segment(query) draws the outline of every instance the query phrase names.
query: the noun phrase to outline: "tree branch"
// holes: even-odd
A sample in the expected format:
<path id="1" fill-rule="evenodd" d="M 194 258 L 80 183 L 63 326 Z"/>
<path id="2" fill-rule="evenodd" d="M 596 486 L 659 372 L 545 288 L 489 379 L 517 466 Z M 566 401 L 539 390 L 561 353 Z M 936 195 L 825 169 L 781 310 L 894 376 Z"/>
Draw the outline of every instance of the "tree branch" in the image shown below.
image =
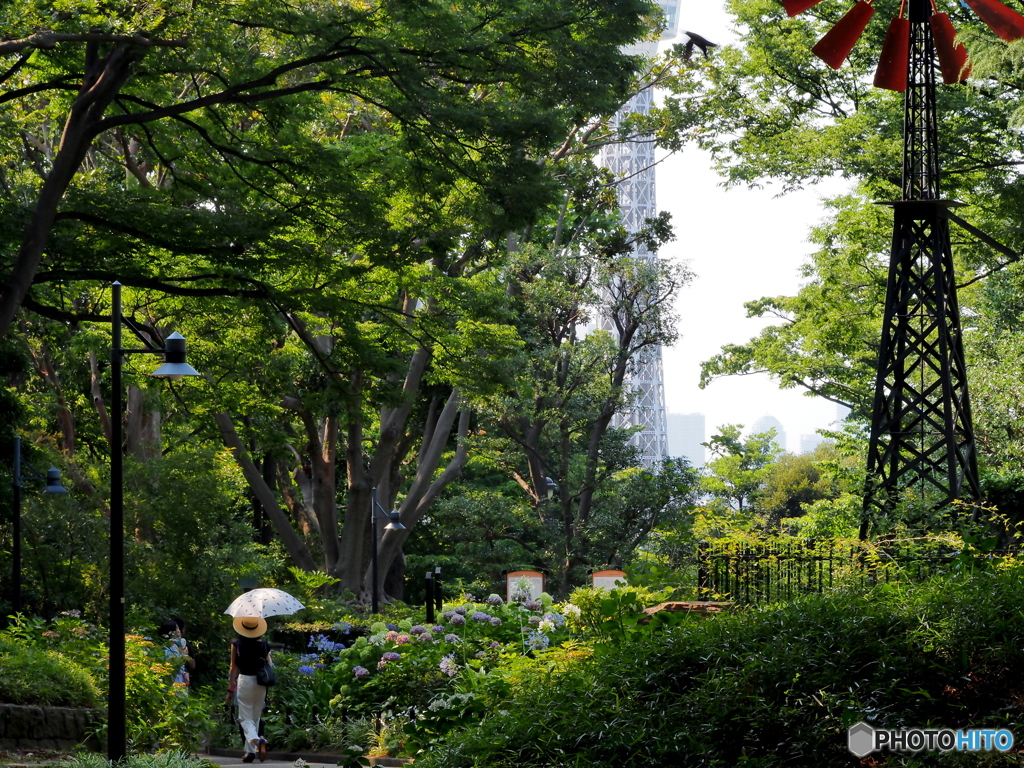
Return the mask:
<path id="1" fill-rule="evenodd" d="M 189 45 L 188 38 L 183 38 L 167 40 L 147 37 L 142 32 L 131 35 L 119 35 L 95 32 L 81 33 L 56 33 L 48 31 L 41 31 L 24 39 L 0 42 L 0 56 L 31 49 L 52 49 L 63 42 L 81 42 L 125 44 L 144 48 L 163 47 L 172 47 L 183 48 Z"/>

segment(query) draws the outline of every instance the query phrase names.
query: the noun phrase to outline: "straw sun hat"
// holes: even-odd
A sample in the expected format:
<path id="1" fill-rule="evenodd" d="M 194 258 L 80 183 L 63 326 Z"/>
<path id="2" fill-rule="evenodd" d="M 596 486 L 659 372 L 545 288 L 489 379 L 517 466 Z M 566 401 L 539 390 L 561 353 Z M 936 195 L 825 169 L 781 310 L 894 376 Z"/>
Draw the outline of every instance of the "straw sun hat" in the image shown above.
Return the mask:
<path id="1" fill-rule="evenodd" d="M 256 638 L 261 636 L 267 632 L 267 623 L 265 619 L 261 617 L 236 617 L 233 621 L 233 629 L 240 635 L 251 638 Z"/>

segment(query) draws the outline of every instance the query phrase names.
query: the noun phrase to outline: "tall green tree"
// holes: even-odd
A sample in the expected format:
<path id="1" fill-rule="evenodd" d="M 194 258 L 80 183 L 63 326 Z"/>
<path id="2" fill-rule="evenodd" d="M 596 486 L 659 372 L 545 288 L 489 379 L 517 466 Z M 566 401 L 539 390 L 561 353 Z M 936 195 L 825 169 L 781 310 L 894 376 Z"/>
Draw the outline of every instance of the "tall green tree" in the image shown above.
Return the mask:
<path id="1" fill-rule="evenodd" d="M 195 4 L 163 0 L 145 5 L 71 6 L 11 2 L 0 11 L 3 102 L 4 220 L 0 337 L 7 334 L 34 284 L 111 273 L 144 275 L 166 289 L 200 280 L 207 291 L 269 293 L 269 285 L 238 269 L 250 262 L 269 227 L 302 206 L 325 177 L 293 130 L 296 115 L 321 122 L 326 139 L 362 132 L 377 114 L 401 127 L 401 146 L 428 175 L 455 173 L 486 182 L 493 204 L 512 214 L 519 205 L 509 201 L 539 174 L 529 152 L 565 134 L 564 126 L 579 119 L 579 103 L 592 105 L 585 113 L 612 111 L 631 76 L 635 62 L 618 49 L 642 34 L 651 6 L 638 0 L 542 3 L 523 0 L 496 8 L 484 3 L 401 2 L 280 5 L 257 0 Z M 178 257 L 158 270 L 141 268 L 119 248 L 97 247 L 107 258 L 99 262 L 80 248 L 60 248 L 60 239 L 82 242 L 82 229 L 104 238 L 135 240 Z M 334 195 L 316 220 L 324 227 L 333 215 L 349 213 L 346 196 Z M 209 262 L 182 269 L 185 254 Z M 255 198 L 246 202 L 224 193 L 240 191 Z M 102 171 L 120 172 L 120 184 Z"/>
<path id="2" fill-rule="evenodd" d="M 78 11 L 49 18 L 27 4 L 10 26 L 21 34 L 4 52 L 13 57 L 1 100 L 22 109 L 6 136 L 6 267 L 11 277 L 0 320 L 24 306 L 24 335 L 51 334 L 32 359 L 55 404 L 51 424 L 68 453 L 87 439 L 92 458 L 104 453 L 107 388 L 104 364 L 108 280 L 125 282 L 127 308 L 157 345 L 172 328 L 189 335 L 191 360 L 212 380 L 162 399 L 133 378 L 128 436 L 142 460 L 178 450 L 182 441 L 218 441 L 232 450 L 253 496 L 297 566 L 324 569 L 357 595 L 369 593 L 368 554 L 377 545 L 383 571 L 400 558 L 404 534 L 370 541 L 369 495 L 375 486 L 385 507 L 397 506 L 409 530 L 465 463 L 470 397 L 493 387 L 494 365 L 519 346 L 502 310 L 509 236 L 520 242 L 560 191 L 559 158 L 593 153 L 593 139 L 618 140 L 597 130 L 624 99 L 642 62 L 620 50 L 648 30 L 651 5 L 631 0 L 543 3 L 521 0 L 496 9 L 484 4 L 396 3 L 285 7 L 258 3 L 207 4 L 191 13 L 172 3 L 100 16 Z M 83 469 L 80 480 L 102 510 L 102 484 Z M 102 102 L 88 79 L 105 82 Z"/>
<path id="3" fill-rule="evenodd" d="M 740 521 L 751 522 L 756 511 L 755 499 L 762 490 L 770 474 L 772 462 L 783 453 L 775 441 L 775 430 L 743 437 L 741 425 L 728 424 L 719 428 L 719 433 L 714 435 L 705 445 L 712 457 L 706 464 L 702 487 L 703 492 L 711 496 L 714 504 L 737 515 Z"/>

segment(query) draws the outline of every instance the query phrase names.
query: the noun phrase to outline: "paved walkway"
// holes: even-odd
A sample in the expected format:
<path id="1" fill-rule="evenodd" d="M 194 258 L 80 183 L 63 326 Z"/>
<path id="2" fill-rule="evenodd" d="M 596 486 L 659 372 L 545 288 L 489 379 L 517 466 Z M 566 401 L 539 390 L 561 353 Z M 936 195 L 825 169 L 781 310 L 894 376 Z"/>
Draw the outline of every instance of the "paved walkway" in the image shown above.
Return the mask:
<path id="1" fill-rule="evenodd" d="M 336 768 L 338 761 L 337 757 L 321 755 L 315 761 L 311 755 L 292 755 L 287 753 L 269 752 L 267 760 L 261 764 L 257 759 L 251 766 L 262 766 L 262 768 L 292 768 L 294 761 L 300 757 L 305 760 L 309 768 L 323 768 L 328 765 L 332 768 Z M 228 768 L 246 768 L 241 758 L 242 753 L 238 750 L 237 755 L 197 755 L 201 758 L 220 766 Z"/>
<path id="2" fill-rule="evenodd" d="M 342 757 L 335 755 L 297 752 L 291 753 L 269 751 L 267 760 L 261 763 L 257 760 L 251 764 L 252 768 L 292 768 L 296 759 L 303 759 L 310 768 L 336 768 Z M 199 757 L 220 766 L 227 768 L 247 768 L 246 764 L 242 762 L 243 751 L 239 750 L 215 749 L 216 754 L 200 754 Z M 391 758 L 370 758 L 371 765 L 386 767 L 406 765 L 407 761 Z"/>

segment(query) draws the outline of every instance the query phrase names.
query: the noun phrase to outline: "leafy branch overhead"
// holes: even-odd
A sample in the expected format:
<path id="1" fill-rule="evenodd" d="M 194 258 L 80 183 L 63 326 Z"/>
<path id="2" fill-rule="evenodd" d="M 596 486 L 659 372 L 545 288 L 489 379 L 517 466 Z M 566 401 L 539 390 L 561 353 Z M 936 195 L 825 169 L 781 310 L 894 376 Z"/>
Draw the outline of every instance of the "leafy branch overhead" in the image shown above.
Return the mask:
<path id="1" fill-rule="evenodd" d="M 516 199 L 527 188 L 544 188 L 534 156 L 586 114 L 610 112 L 623 96 L 638 63 L 618 48 L 643 33 L 645 4 L 636 0 L 610 0 L 584 12 L 571 3 L 516 3 L 496 11 L 487 4 L 385 3 L 375 6 L 340 4 L 294 7 L 259 2 L 186 4 L 168 1 L 102 15 L 85 10 L 53 14 L 15 4 L 0 14 L 0 21 L 10 38 L 0 53 L 7 61 L 0 100 L 18 108 L 7 116 L 2 142 L 6 214 L 13 219 L 2 236 L 8 256 L 0 305 L 0 335 L 7 334 L 45 259 L 62 279 L 72 279 L 83 261 L 95 267 L 94 255 L 62 250 L 62 239 L 119 237 L 159 252 L 167 237 L 150 242 L 124 232 L 123 212 L 129 202 L 137 231 L 140 215 L 157 222 L 170 210 L 192 209 L 200 242 L 210 237 L 223 251 L 258 259 L 267 238 L 300 221 L 327 234 L 341 221 L 353 222 L 357 230 L 382 232 L 363 247 L 388 258 L 418 236 L 375 205 L 364 186 L 366 171 L 389 165 L 387 152 L 399 151 L 406 162 L 394 173 L 410 174 L 426 189 L 457 174 L 477 185 L 496 218 L 526 224 L 530 214 Z M 80 196 L 101 197 L 111 213 L 77 230 L 61 213 L 82 209 Z M 231 289 L 232 273 L 212 265 L 210 283 Z M 138 269 L 122 258 L 114 268 L 128 281 Z M 129 175 L 129 184 L 118 183 L 116 172 Z"/>

